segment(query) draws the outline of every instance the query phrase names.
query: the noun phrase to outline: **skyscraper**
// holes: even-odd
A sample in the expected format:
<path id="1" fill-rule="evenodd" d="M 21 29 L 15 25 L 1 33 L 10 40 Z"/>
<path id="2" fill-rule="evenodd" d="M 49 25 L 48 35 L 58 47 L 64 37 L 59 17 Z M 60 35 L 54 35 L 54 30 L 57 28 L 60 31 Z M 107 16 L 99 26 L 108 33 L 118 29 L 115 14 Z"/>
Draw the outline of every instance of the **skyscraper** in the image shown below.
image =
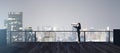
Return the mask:
<path id="1" fill-rule="evenodd" d="M 7 30 L 7 42 L 9 43 L 11 40 L 10 36 L 10 32 L 8 31 L 17 31 L 21 30 L 21 29 L 23 25 L 22 21 L 23 22 L 22 20 L 23 14 L 22 12 L 9 12 L 8 15 L 8 19 L 5 20 L 5 23 L 4 23 Z M 12 34 L 15 35 L 17 35 L 17 33 Z"/>
<path id="2" fill-rule="evenodd" d="M 20 27 L 21 29 L 23 25 L 22 22 L 23 13 L 21 12 L 9 12 L 8 14 L 8 18 L 9 19 L 5 20 L 5 25 L 8 31 L 16 31 L 20 30 Z"/>

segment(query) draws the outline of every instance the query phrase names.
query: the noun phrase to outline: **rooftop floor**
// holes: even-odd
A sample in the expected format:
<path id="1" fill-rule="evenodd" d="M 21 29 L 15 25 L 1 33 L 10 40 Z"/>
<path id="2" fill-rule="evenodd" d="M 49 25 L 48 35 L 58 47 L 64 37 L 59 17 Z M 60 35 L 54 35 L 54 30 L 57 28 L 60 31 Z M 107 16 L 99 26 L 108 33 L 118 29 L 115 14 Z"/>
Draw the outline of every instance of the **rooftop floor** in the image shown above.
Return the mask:
<path id="1" fill-rule="evenodd" d="M 75 42 L 34 42 L 36 43 L 31 42 L 27 43 L 28 42 L 24 43 L 23 42 L 19 43 L 14 43 L 10 45 L 0 47 L 0 53 L 120 53 L 120 47 L 117 46 L 112 44 L 113 43 L 110 43 L 96 42 L 97 43 L 93 42 L 79 43 Z"/>

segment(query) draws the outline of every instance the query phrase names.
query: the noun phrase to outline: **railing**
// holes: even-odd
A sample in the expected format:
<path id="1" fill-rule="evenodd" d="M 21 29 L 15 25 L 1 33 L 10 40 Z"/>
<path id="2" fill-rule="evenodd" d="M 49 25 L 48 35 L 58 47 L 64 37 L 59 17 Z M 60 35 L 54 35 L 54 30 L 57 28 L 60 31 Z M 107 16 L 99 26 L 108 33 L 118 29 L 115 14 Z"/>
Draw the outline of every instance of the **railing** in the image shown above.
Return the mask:
<path id="1" fill-rule="evenodd" d="M 73 36 L 74 39 L 74 34 L 76 38 L 77 36 L 77 31 L 9 31 L 10 33 L 10 37 L 9 35 L 8 40 L 10 40 L 10 42 L 48 42 L 44 40 L 45 38 L 48 40 L 50 40 L 52 39 L 47 39 L 48 38 L 52 37 L 53 39 L 52 40 L 54 40 L 49 42 L 53 42 L 56 41 L 54 42 L 59 41 L 61 40 L 57 40 L 60 38 L 57 38 L 57 36 L 65 35 L 59 39 L 63 38 L 64 36 L 64 39 L 67 35 L 72 36 Z M 92 40 L 93 39 L 89 40 L 92 35 L 93 37 L 96 36 L 97 38 L 98 34 L 101 38 L 102 35 L 105 36 L 100 39 L 104 38 L 105 39 L 104 42 L 112 42 L 111 37 L 113 40 L 112 34 L 113 36 L 112 32 L 113 34 L 113 31 L 79 31 L 81 32 L 80 39 L 82 39 L 81 43 L 82 42 L 88 42 Z M 39 40 L 39 37 L 40 39 L 42 35 L 43 36 L 45 37 L 42 37 L 42 38 L 44 38 Z M 65 42 L 67 41 L 62 40 Z M 77 37 L 76 39 L 78 39 Z M 98 40 L 97 42 L 99 42 Z M 42 40 L 44 41 L 41 41 Z"/>

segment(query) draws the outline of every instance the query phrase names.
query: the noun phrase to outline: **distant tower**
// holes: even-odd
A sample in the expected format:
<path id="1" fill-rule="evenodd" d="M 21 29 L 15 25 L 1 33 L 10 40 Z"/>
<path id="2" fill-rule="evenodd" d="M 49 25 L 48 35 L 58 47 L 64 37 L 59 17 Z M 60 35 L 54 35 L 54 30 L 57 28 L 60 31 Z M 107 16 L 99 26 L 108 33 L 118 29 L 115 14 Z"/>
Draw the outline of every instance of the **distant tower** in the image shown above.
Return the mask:
<path id="1" fill-rule="evenodd" d="M 23 17 L 23 13 L 21 12 L 15 13 L 17 12 L 9 12 L 8 14 L 8 18 L 9 19 L 5 20 L 5 25 L 8 31 L 18 31 L 21 27 L 22 29 L 23 24 L 22 17 Z"/>
<path id="2" fill-rule="evenodd" d="M 21 12 L 9 12 L 8 15 L 8 19 L 4 21 L 6 22 L 4 23 L 7 30 L 7 41 L 9 44 L 10 40 L 10 32 L 8 31 L 19 31 L 23 26 L 23 20 L 22 22 L 23 13 Z"/>

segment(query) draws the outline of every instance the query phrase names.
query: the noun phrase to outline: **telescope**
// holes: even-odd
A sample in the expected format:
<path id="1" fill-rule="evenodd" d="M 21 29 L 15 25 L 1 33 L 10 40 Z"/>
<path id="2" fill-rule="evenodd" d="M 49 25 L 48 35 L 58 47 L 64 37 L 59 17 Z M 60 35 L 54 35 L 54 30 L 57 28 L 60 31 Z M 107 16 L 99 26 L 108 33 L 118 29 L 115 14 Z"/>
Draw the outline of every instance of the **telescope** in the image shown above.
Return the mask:
<path id="1" fill-rule="evenodd" d="M 78 23 L 73 23 L 71 24 L 73 27 L 77 27 L 78 25 Z"/>

